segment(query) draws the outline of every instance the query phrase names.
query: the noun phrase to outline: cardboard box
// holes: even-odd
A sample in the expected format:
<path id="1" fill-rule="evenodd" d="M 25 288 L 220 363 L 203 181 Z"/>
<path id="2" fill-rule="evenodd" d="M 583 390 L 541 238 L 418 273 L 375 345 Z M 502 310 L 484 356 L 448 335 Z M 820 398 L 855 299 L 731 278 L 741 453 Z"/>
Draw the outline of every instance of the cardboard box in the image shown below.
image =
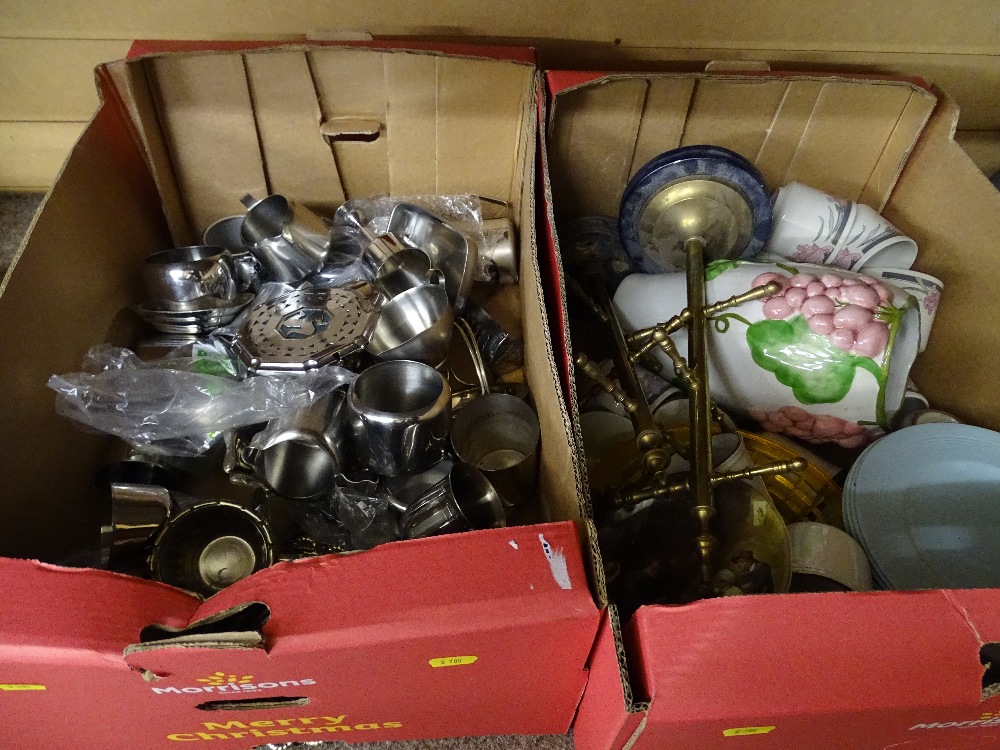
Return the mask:
<path id="1" fill-rule="evenodd" d="M 277 564 L 202 602 L 176 589 L 106 572 L 14 559 L 0 559 L 0 689 L 4 744 L 13 747 L 163 748 L 198 740 L 233 749 L 280 741 L 328 739 L 363 741 L 506 733 L 563 733 L 568 729 L 586 680 L 585 663 L 600 619 L 585 572 L 578 528 L 579 508 L 569 430 L 542 308 L 534 222 L 534 171 L 538 78 L 531 63 L 395 49 L 294 48 L 145 57 L 101 66 L 96 73 L 104 103 L 71 153 L 14 265 L 0 284 L 1 380 L 6 392 L 0 408 L 0 458 L 5 478 L 0 548 L 8 556 L 57 562 L 96 540 L 102 497 L 91 478 L 109 450 L 109 439 L 80 431 L 56 414 L 46 382 L 51 374 L 75 371 L 88 347 L 101 342 L 132 344 L 140 328 L 128 305 L 141 300 L 140 264 L 150 252 L 195 241 L 211 221 L 239 210 L 239 195 L 280 192 L 327 211 L 351 196 L 474 193 L 509 201 L 520 233 L 521 285 L 508 299 L 520 315 L 526 347 L 526 374 L 543 430 L 537 524 L 392 544 L 362 553 Z M 374 142 L 336 141 L 333 153 L 320 128 L 335 132 L 340 117 L 377 120 L 381 131 Z"/>
<path id="2" fill-rule="evenodd" d="M 780 73 L 665 75 L 570 73 L 548 73 L 550 99 L 543 149 L 543 178 L 549 239 L 547 299 L 572 415 L 577 418 L 575 381 L 568 354 L 572 347 L 555 225 L 581 215 L 616 215 L 621 193 L 630 176 L 654 155 L 683 144 L 712 143 L 736 150 L 755 163 L 772 191 L 793 179 L 874 206 L 919 243 L 917 269 L 942 277 L 947 288 L 928 350 L 919 356 L 912 377 L 933 404 L 985 428 L 1000 429 L 1000 404 L 994 394 L 997 334 L 992 315 L 996 297 L 983 284 L 1000 268 L 994 246 L 1000 229 L 1000 196 L 953 140 L 958 108 L 946 95 L 919 82 Z M 992 746 L 1000 742 L 1000 700 L 992 667 L 1000 635 L 1000 590 L 970 590 L 753 596 L 707 600 L 683 606 L 642 606 L 622 630 L 611 604 L 591 658 L 591 677 L 573 729 L 579 750 L 697 748 L 948 748 Z M 606 604 L 600 567 L 594 571 L 600 604 Z"/>

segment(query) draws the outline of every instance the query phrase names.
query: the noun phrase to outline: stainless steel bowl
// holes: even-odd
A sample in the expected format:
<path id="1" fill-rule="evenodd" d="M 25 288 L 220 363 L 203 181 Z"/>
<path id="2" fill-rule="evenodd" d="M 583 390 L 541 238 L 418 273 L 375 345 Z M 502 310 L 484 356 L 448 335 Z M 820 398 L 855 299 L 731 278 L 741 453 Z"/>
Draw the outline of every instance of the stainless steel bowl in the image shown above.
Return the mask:
<path id="1" fill-rule="evenodd" d="M 407 290 L 389 300 L 381 309 L 371 339 L 365 348 L 369 353 L 382 360 L 416 360 L 436 367 L 446 359 L 450 344 L 454 319 L 454 313 L 446 290 L 440 285 L 424 285 Z"/>
<path id="2" fill-rule="evenodd" d="M 267 524 L 260 516 L 244 507 L 224 501 L 208 501 L 189 506 L 165 523 L 156 539 L 149 563 L 155 580 L 207 597 L 273 563 L 274 555 L 270 532 Z"/>
<path id="3" fill-rule="evenodd" d="M 152 307 L 163 307 L 173 303 L 216 305 L 234 301 L 239 292 L 234 268 L 230 257 L 224 249 L 216 246 L 200 245 L 176 248 L 153 253 L 144 260 L 142 271 L 148 298 Z"/>

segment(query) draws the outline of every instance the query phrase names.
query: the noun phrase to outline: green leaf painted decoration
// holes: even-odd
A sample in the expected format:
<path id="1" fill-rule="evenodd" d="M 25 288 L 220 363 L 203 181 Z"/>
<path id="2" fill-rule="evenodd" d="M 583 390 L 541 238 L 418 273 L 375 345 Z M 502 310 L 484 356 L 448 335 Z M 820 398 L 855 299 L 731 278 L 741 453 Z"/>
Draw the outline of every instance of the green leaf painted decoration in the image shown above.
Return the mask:
<path id="1" fill-rule="evenodd" d="M 706 281 L 710 281 L 727 271 L 736 268 L 740 265 L 740 261 L 728 260 L 717 260 L 706 265 L 705 277 Z"/>
<path id="2" fill-rule="evenodd" d="M 754 362 L 763 369 L 773 373 L 779 382 L 791 388 L 796 399 L 802 404 L 835 403 L 843 399 L 851 389 L 856 369 L 862 368 L 870 372 L 883 387 L 884 376 L 874 360 L 842 351 L 825 337 L 812 332 L 803 316 L 797 315 L 787 320 L 765 320 L 754 323 L 748 327 L 746 337 Z"/>

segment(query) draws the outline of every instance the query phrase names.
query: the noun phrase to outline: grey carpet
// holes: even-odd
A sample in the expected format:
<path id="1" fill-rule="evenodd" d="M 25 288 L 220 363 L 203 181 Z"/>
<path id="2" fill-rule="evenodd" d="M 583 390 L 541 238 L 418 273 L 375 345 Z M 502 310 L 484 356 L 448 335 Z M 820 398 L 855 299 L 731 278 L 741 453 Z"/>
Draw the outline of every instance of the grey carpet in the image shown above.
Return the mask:
<path id="1" fill-rule="evenodd" d="M 42 193 L 0 193 L 0 276 L 5 271 L 17 250 L 43 197 Z"/>
<path id="2" fill-rule="evenodd" d="M 280 747 L 316 750 L 416 750 L 572 750 L 572 742 L 569 735 L 551 736 L 502 736 L 463 738 L 421 741 L 410 741 L 352 744 L 327 742 L 286 744 Z M 40 204 L 43 196 L 36 193 L 0 193 L 0 277 L 12 259 Z"/>

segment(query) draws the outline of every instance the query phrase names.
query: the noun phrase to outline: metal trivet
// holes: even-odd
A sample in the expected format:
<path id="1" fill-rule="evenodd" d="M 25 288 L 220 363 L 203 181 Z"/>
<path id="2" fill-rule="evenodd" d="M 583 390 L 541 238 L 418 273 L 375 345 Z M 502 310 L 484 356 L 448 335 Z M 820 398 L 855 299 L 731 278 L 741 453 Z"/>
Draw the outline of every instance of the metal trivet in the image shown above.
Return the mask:
<path id="1" fill-rule="evenodd" d="M 320 289 L 309 288 L 291 292 L 254 308 L 241 328 L 235 343 L 236 350 L 251 372 L 289 372 L 304 371 L 339 362 L 364 348 L 370 339 L 378 317 L 375 309 L 367 298 L 355 290 L 342 288 Z"/>

